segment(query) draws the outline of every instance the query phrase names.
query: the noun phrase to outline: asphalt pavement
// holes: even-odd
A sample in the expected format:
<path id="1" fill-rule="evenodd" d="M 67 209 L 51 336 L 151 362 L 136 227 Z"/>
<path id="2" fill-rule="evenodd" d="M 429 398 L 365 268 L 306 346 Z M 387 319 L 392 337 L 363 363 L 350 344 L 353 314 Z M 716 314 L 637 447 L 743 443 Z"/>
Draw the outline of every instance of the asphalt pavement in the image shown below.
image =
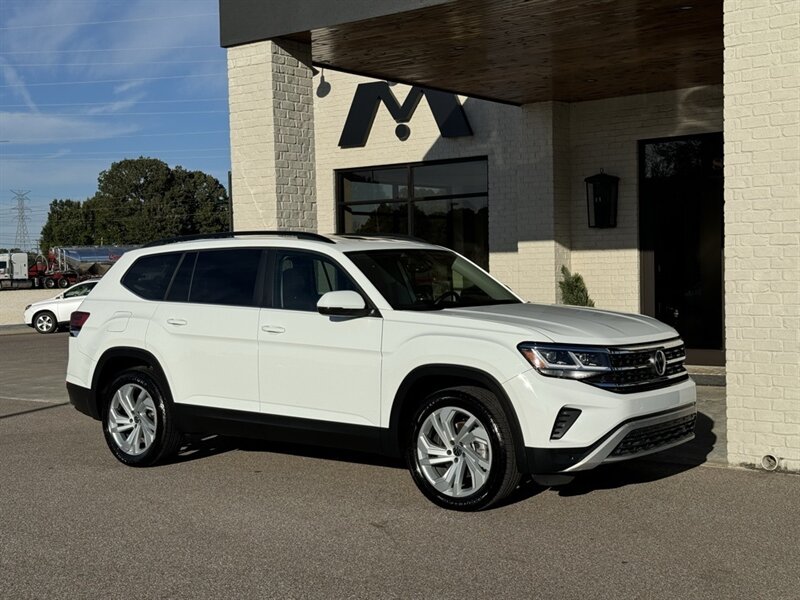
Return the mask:
<path id="1" fill-rule="evenodd" d="M 682 460 L 635 461 L 598 469 L 561 488 L 544 488 L 528 482 L 503 506 L 477 514 L 453 513 L 437 508 L 422 497 L 401 465 L 373 456 L 213 437 L 192 442 L 174 463 L 144 470 L 118 464 L 106 447 L 99 424 L 65 404 L 66 333 L 44 336 L 25 331 L 0 337 L 0 598 L 484 598 L 731 598 L 797 599 L 800 585 L 800 476 L 727 468 L 708 461 L 717 437 L 706 435 L 691 456 L 685 453 Z"/>

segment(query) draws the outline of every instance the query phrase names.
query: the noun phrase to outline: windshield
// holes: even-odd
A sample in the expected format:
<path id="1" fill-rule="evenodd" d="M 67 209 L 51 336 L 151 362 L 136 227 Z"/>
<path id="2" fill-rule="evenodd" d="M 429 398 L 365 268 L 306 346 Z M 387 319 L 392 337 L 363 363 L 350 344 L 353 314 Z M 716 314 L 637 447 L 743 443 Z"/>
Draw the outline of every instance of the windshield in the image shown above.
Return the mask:
<path id="1" fill-rule="evenodd" d="M 349 257 L 394 308 L 398 310 L 434 310 L 446 308 L 478 306 L 521 302 L 508 289 L 475 266 L 453 252 L 442 250 L 411 250 L 378 250 L 346 253 Z"/>

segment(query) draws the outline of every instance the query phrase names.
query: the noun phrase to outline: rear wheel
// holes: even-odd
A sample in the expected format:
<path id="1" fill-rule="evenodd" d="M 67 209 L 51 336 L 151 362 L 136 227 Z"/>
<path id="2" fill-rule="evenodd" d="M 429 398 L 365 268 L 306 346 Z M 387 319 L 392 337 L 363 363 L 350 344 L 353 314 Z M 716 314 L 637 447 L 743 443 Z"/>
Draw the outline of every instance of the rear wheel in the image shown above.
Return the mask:
<path id="1" fill-rule="evenodd" d="M 70 284 L 69 280 L 65 277 L 61 277 L 63 278 L 58 279 L 58 287 L 61 288 L 67 288 Z"/>
<path id="2" fill-rule="evenodd" d="M 34 328 L 38 333 L 45 334 L 53 333 L 58 327 L 57 319 L 53 313 L 49 311 L 43 311 L 34 315 L 33 322 Z"/>
<path id="3" fill-rule="evenodd" d="M 153 465 L 173 455 L 179 448 L 181 435 L 174 426 L 172 408 L 166 397 L 166 385 L 161 382 L 151 369 L 138 367 L 122 372 L 106 390 L 102 423 L 106 441 L 114 456 L 126 465 L 143 467 Z"/>
<path id="4" fill-rule="evenodd" d="M 56 287 L 56 283 L 54 279 L 50 277 L 48 277 L 44 279 L 44 286 L 49 289 L 52 289 Z"/>
<path id="5" fill-rule="evenodd" d="M 454 510 L 473 511 L 487 508 L 501 500 L 517 487 L 520 477 L 517 468 L 513 441 L 507 417 L 494 395 L 482 388 L 464 386 L 446 389 L 435 393 L 425 400 L 415 414 L 407 443 L 407 461 L 414 481 L 426 497 L 440 506 Z"/>

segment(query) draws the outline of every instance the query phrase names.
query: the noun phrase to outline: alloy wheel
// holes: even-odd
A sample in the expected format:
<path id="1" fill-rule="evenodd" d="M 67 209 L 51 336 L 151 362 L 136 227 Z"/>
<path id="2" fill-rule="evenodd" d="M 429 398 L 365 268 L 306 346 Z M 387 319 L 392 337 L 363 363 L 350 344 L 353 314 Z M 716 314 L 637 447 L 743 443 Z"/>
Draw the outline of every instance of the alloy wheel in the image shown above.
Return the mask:
<path id="1" fill-rule="evenodd" d="M 486 427 L 476 416 L 461 407 L 446 406 L 430 412 L 418 432 L 415 457 L 420 470 L 431 485 L 442 494 L 456 498 L 462 498 L 472 495 L 481 489 L 488 479 L 492 466 L 492 445 Z"/>
<path id="2" fill-rule="evenodd" d="M 155 439 L 158 421 L 156 406 L 152 397 L 146 389 L 139 385 L 132 383 L 127 383 L 118 389 L 114 395 L 110 404 L 107 419 L 107 427 L 112 439 L 118 448 L 127 454 L 133 456 L 141 455 L 151 447 Z"/>

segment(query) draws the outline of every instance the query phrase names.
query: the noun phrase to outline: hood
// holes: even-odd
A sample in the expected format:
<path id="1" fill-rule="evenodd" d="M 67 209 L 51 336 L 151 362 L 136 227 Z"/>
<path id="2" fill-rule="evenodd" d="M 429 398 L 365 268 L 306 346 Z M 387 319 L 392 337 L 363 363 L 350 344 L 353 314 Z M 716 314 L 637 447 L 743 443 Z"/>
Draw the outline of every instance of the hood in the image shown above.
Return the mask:
<path id="1" fill-rule="evenodd" d="M 673 328 L 653 318 L 641 315 L 570 306 L 533 304 L 507 304 L 455 309 L 446 309 L 440 312 L 463 318 L 492 322 L 521 329 L 530 334 L 530 341 L 599 345 L 633 344 L 664 340 L 679 336 Z"/>
<path id="2" fill-rule="evenodd" d="M 58 295 L 44 300 L 39 300 L 30 304 L 30 307 L 36 307 L 41 305 L 50 304 L 63 300 L 63 298 L 58 298 Z"/>

